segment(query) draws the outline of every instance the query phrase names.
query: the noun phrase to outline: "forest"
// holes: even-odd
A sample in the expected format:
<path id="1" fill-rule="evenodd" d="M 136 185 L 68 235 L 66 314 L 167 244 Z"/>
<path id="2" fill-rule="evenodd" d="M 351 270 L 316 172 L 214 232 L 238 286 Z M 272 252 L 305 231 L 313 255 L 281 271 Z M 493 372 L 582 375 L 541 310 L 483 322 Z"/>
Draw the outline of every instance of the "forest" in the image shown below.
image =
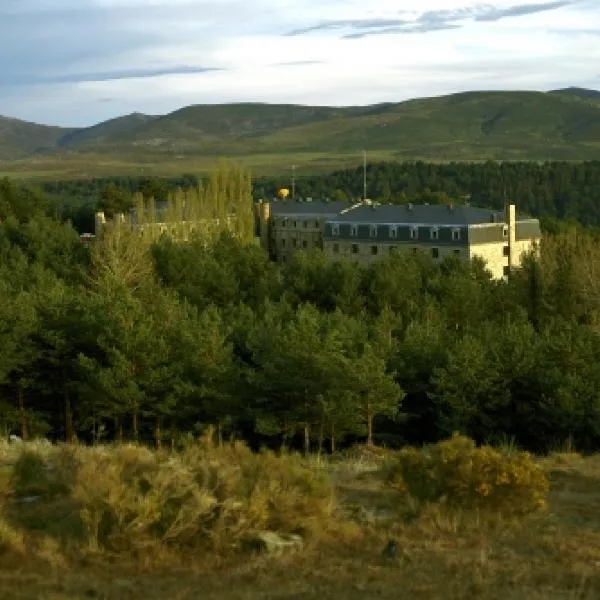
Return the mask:
<path id="1" fill-rule="evenodd" d="M 488 162 L 482 163 L 451 163 L 397 162 L 367 163 L 367 196 L 373 200 L 392 203 L 419 202 L 439 203 L 451 201 L 456 204 L 469 202 L 473 205 L 499 209 L 509 200 L 514 201 L 520 211 L 540 218 L 546 223 L 557 219 L 592 227 L 600 227 L 600 161 L 579 163 L 559 162 L 538 163 L 530 162 Z M 202 178 L 188 174 L 177 178 L 167 179 L 148 177 L 120 177 L 104 179 L 40 182 L 39 187 L 51 200 L 54 215 L 58 218 L 69 219 L 80 232 L 93 230 L 93 212 L 98 203 L 114 206 L 128 206 L 134 193 L 139 192 L 158 201 L 164 200 L 172 190 L 196 186 Z M 300 172 L 296 172 L 295 189 L 297 198 L 344 200 L 360 199 L 363 193 L 363 167 L 339 171 L 324 175 L 304 175 Z M 252 193 L 255 200 L 275 197 L 280 188 L 291 188 L 292 172 L 284 176 L 254 178 Z"/>
<path id="2" fill-rule="evenodd" d="M 56 218 L 53 197 L 4 179 L 0 184 L 0 424 L 1 433 L 84 441 L 139 440 L 159 446 L 214 425 L 222 438 L 245 439 L 254 449 L 261 446 L 333 451 L 355 441 L 396 446 L 441 440 L 458 431 L 480 442 L 511 440 L 526 449 L 542 452 L 566 444 L 585 452 L 600 449 L 600 246 L 591 232 L 577 225 L 566 225 L 545 237 L 540 258 L 529 257 L 507 282 L 493 281 L 481 263 L 464 264 L 450 259 L 437 265 L 424 256 L 393 255 L 366 268 L 346 261 L 330 262 L 319 252 L 300 254 L 288 265 L 273 264 L 250 235 L 234 237 L 224 230 L 212 244 L 199 237 L 184 245 L 162 238 L 146 245 L 122 227 L 111 230 L 93 245 L 84 244 L 72 224 Z M 592 189 L 594 171 L 589 165 L 582 170 Z"/>

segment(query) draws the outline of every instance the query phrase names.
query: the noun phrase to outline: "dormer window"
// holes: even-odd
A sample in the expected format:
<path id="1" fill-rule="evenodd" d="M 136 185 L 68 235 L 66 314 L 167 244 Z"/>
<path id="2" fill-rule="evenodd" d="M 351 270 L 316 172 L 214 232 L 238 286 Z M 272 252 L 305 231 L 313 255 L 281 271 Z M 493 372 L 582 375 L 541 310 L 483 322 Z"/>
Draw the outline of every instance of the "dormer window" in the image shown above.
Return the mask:
<path id="1" fill-rule="evenodd" d="M 396 226 L 390 226 L 389 231 L 389 237 L 392 239 L 396 239 L 397 237 L 397 230 Z"/>
<path id="2" fill-rule="evenodd" d="M 375 225 L 371 225 L 370 228 L 370 237 L 374 238 L 377 237 L 377 226 Z"/>
<path id="3" fill-rule="evenodd" d="M 358 226 L 356 225 L 351 225 L 351 235 L 352 237 L 356 237 L 358 234 Z"/>
<path id="4" fill-rule="evenodd" d="M 417 239 L 418 237 L 418 227 L 411 227 L 410 230 L 410 239 Z"/>
<path id="5" fill-rule="evenodd" d="M 455 241 L 460 241 L 461 237 L 461 234 L 460 229 L 456 228 L 452 230 L 452 240 Z"/>
<path id="6" fill-rule="evenodd" d="M 339 234 L 339 224 L 332 224 L 332 235 L 334 236 L 338 236 Z"/>
<path id="7" fill-rule="evenodd" d="M 439 229 L 436 227 L 434 227 L 430 229 L 430 238 L 433 240 L 438 240 L 439 238 Z"/>

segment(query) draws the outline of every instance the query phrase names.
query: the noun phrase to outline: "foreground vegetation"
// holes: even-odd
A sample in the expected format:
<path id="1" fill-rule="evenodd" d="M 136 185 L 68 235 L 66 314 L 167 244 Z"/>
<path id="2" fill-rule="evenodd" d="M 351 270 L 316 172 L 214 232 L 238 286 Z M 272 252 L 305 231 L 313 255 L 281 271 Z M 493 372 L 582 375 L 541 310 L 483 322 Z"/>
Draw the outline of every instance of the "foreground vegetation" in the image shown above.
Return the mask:
<path id="1" fill-rule="evenodd" d="M 435 446 L 396 452 L 358 447 L 326 459 L 267 453 L 255 455 L 239 443 L 219 445 L 207 434 L 201 440 L 189 441 L 175 452 L 155 451 L 132 445 L 108 447 L 48 446 L 36 443 L 0 447 L 0 558 L 0 587 L 14 599 L 55 598 L 214 598 L 384 598 L 461 599 L 471 595 L 484 600 L 557 598 L 591 600 L 600 593 L 600 523 L 598 515 L 600 464 L 596 458 L 563 453 L 536 460 L 509 447 L 475 449 L 467 439 L 456 437 Z M 300 533 L 304 548 L 273 556 L 243 542 L 262 528 Z M 389 559 L 381 555 L 390 537 L 397 542 L 397 555 Z M 436 469 L 418 468 L 410 456 Z"/>

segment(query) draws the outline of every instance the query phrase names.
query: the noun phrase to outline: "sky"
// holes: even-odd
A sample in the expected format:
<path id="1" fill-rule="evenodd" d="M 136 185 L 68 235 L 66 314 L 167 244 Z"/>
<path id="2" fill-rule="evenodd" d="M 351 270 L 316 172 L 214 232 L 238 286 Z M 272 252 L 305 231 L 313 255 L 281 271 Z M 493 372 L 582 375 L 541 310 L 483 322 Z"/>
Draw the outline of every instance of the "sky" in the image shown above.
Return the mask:
<path id="1" fill-rule="evenodd" d="M 344 106 L 392 102 L 469 90 L 547 90 L 571 86 L 600 89 L 600 0 L 495 0 L 488 4 L 463 0 L 0 0 L 0 115 L 47 124 L 81 127 L 132 112 L 161 115 L 191 104 L 257 102 Z"/>

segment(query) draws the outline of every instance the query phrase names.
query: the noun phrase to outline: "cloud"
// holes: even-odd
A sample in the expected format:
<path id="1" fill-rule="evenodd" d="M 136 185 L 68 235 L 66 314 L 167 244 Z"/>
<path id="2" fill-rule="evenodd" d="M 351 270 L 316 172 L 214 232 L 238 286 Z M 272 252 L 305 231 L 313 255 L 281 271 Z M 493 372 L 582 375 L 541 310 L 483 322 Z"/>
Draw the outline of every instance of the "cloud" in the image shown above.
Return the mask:
<path id="1" fill-rule="evenodd" d="M 447 23 L 411 23 L 410 25 L 402 27 L 393 27 L 380 29 L 373 31 L 365 31 L 356 33 L 346 34 L 342 37 L 345 39 L 358 39 L 376 35 L 403 34 L 408 34 L 427 33 L 437 31 L 444 31 L 458 29 L 459 25 Z"/>
<path id="2" fill-rule="evenodd" d="M 417 18 L 412 20 L 387 18 L 373 19 L 353 19 L 326 21 L 289 31 L 284 35 L 291 36 L 298 36 L 318 32 L 345 29 L 351 29 L 359 31 L 342 35 L 342 39 L 359 39 L 374 35 L 425 33 L 450 30 L 459 28 L 465 21 L 486 22 L 493 22 L 508 18 L 520 17 L 567 7 L 574 4 L 577 0 L 559 0 L 545 3 L 512 5 L 504 8 L 490 5 L 476 5 L 462 8 L 433 10 L 422 12 Z"/>
<path id="3" fill-rule="evenodd" d="M 169 75 L 198 74 L 224 70 L 219 68 L 184 66 L 173 66 L 175 67 L 150 69 L 134 69 L 118 70 L 102 72 L 77 73 L 46 77 L 40 76 L 37 81 L 39 83 L 69 83 L 92 82 L 115 81 L 125 79 L 137 79 L 158 77 Z"/>
<path id="4" fill-rule="evenodd" d="M 598 86 L 597 67 L 600 62 L 600 0 L 549 1 L 535 0 L 404 0 L 278 0 L 0 0 L 0 114 L 51 124 L 86 125 L 133 112 L 161 115 L 186 105 L 219 102 L 282 102 L 327 105 L 354 105 L 393 101 L 484 87 L 513 89 Z"/>
<path id="5" fill-rule="evenodd" d="M 268 66 L 274 67 L 297 66 L 305 66 L 310 65 L 325 64 L 325 61 L 315 60 L 299 60 L 297 61 L 290 61 L 274 63 Z"/>
<path id="6" fill-rule="evenodd" d="M 566 7 L 573 4 L 573 0 L 561 0 L 551 2 L 532 4 L 514 5 L 504 9 L 500 8 L 490 8 L 475 17 L 475 20 L 480 22 L 491 21 L 497 21 L 505 18 L 525 16 Z"/>
<path id="7" fill-rule="evenodd" d="M 302 28 L 292 30 L 284 34 L 289 37 L 303 35 L 317 31 L 327 31 L 345 28 L 360 29 L 376 29 L 390 27 L 397 27 L 411 24 L 411 22 L 403 19 L 358 19 L 354 20 L 345 20 L 329 21 L 320 23 Z"/>

